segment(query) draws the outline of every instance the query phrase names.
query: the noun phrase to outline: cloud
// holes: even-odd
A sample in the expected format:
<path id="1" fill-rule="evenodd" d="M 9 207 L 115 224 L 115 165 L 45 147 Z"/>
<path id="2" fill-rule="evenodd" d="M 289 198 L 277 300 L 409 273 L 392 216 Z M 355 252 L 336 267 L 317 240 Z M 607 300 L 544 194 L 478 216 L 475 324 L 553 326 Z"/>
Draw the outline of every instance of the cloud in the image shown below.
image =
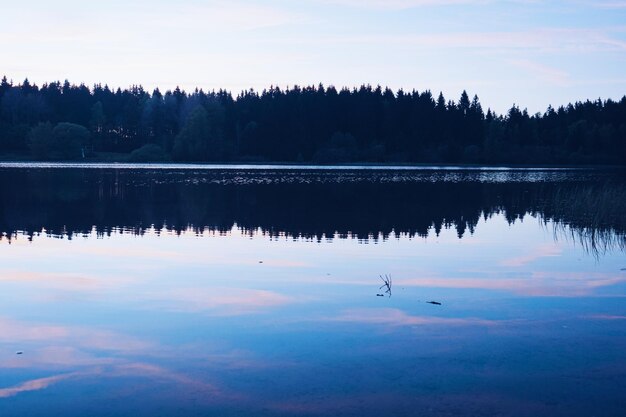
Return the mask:
<path id="1" fill-rule="evenodd" d="M 214 31 L 247 31 L 281 26 L 289 24 L 302 23 L 305 19 L 304 15 L 292 12 L 282 8 L 278 8 L 261 4 L 255 4 L 233 1 L 213 1 L 197 6 L 182 6 L 177 3 L 175 7 L 177 15 L 175 19 L 169 19 L 155 22 L 158 26 L 183 28 L 194 24 L 212 27 Z"/>
<path id="2" fill-rule="evenodd" d="M 458 6 L 466 5 L 471 6 L 482 6 L 492 4 L 496 2 L 495 0 L 322 0 L 322 3 L 346 6 L 358 8 L 365 8 L 381 10 L 402 10 L 423 7 L 435 7 Z M 541 0 L 504 0 L 509 3 L 519 3 L 526 4 L 539 3 Z"/>
<path id="3" fill-rule="evenodd" d="M 605 52 L 609 51 L 621 52 L 626 51 L 626 42 L 615 36 L 615 32 L 619 32 L 618 28 L 562 28 L 545 27 L 528 30 L 492 31 L 434 32 L 408 33 L 359 33 L 344 35 L 321 35 L 314 38 L 297 36 L 276 38 L 266 37 L 260 38 L 257 42 L 274 44 L 315 45 L 327 45 L 334 48 L 337 44 L 354 45 L 362 44 L 366 45 L 389 46 L 421 49 L 426 50 L 459 49 L 498 52 L 535 52 L 548 53 L 563 52 L 574 53 Z"/>
<path id="4" fill-rule="evenodd" d="M 568 72 L 555 68 L 543 65 L 534 61 L 523 59 L 518 60 L 510 60 L 511 64 L 527 71 L 541 80 L 557 85 L 566 87 L 572 84 L 571 78 Z"/>
<path id="5" fill-rule="evenodd" d="M 607 9 L 619 9 L 626 8 L 626 1 L 593 1 L 591 2 L 587 2 L 585 3 L 586 5 L 598 8 Z"/>
<path id="6" fill-rule="evenodd" d="M 303 22 L 305 16 L 287 9 L 262 4 L 239 1 L 212 0 L 200 2 L 163 2 L 144 0 L 129 2 L 120 2 L 115 0 L 99 3 L 81 3 L 63 6 L 57 2 L 53 5 L 46 4 L 26 9 L 22 4 L 9 5 L 5 10 L 11 15 L 29 17 L 20 23 L 5 21 L 4 30 L 0 32 L 3 38 L 9 36 L 22 43 L 31 41 L 89 44 L 95 43 L 106 46 L 112 43 L 129 42 L 151 38 L 159 39 L 165 36 L 180 39 L 189 35 L 193 36 L 199 33 L 231 33 L 252 31 Z"/>
<path id="7" fill-rule="evenodd" d="M 488 0 L 327 0 L 323 2 L 332 4 L 363 8 L 386 9 L 396 10 L 401 9 L 406 9 L 427 6 L 441 6 L 464 5 L 480 5 L 490 3 Z"/>

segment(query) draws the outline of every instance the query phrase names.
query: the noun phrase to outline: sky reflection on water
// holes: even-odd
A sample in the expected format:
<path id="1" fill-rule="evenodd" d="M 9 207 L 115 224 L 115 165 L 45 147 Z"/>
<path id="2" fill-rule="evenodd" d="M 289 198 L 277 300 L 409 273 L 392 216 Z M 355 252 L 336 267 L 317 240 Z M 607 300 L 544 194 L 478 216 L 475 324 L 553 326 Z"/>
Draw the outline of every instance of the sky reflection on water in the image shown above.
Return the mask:
<path id="1" fill-rule="evenodd" d="M 616 246 L 597 257 L 564 235 L 555 240 L 555 224 L 531 215 L 511 223 L 504 212 L 479 219 L 472 232 L 460 237 L 455 227 L 443 228 L 438 235 L 432 228 L 426 237 L 403 235 L 377 240 L 296 238 L 233 228 L 225 232 L 184 232 L 147 230 L 141 235 L 113 231 L 110 236 L 91 233 L 69 239 L 42 234 L 30 236 L 19 233 L 0 245 L 0 416 L 209 415 L 489 415 L 622 416 L 626 405 L 622 391 L 626 378 L 626 262 L 623 251 Z M 378 297 L 381 273 L 393 275 L 392 297 Z"/>

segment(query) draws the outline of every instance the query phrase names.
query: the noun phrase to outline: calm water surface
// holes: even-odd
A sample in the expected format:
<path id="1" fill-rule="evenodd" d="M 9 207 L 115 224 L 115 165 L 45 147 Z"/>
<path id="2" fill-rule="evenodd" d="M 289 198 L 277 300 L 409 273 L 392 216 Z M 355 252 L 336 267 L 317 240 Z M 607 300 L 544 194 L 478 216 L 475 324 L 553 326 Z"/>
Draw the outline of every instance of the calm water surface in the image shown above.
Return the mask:
<path id="1" fill-rule="evenodd" d="M 0 416 L 220 416 L 243 415 L 282 416 L 626 416 L 626 180 L 621 172 L 590 170 L 344 169 L 249 167 L 106 166 L 88 167 L 21 164 L 0 166 Z M 390 295 L 379 277 L 386 274 L 393 278 Z"/>

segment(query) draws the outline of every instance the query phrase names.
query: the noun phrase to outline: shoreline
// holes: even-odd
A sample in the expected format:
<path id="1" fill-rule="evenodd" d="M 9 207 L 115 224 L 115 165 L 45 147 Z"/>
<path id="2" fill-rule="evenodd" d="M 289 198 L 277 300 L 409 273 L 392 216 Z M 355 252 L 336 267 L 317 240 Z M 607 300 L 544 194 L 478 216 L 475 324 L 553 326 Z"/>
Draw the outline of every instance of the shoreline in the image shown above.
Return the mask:
<path id="1" fill-rule="evenodd" d="M 176 162 L 172 161 L 150 162 L 137 162 L 102 160 L 98 159 L 79 161 L 74 160 L 66 161 L 40 161 L 29 159 L 20 160 L 0 158 L 0 168 L 98 168 L 137 169 L 221 169 L 228 170 L 240 169 L 261 170 L 265 169 L 284 170 L 467 170 L 490 171 L 525 170 L 539 171 L 544 170 L 582 170 L 595 169 L 622 170 L 626 169 L 624 165 L 557 165 L 515 164 L 481 164 L 459 163 L 382 163 L 360 162 L 329 164 L 286 162 L 238 162 L 234 161 L 224 162 Z"/>

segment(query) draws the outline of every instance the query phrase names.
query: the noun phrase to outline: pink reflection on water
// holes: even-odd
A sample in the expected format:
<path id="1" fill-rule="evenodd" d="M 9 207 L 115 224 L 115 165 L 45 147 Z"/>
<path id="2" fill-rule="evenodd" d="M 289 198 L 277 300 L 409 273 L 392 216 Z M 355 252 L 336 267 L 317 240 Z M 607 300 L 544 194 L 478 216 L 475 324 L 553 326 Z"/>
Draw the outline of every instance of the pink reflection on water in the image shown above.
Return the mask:
<path id="1" fill-rule="evenodd" d="M 31 324 L 27 325 L 24 323 L 0 317 L 0 341 L 10 342 L 17 341 L 36 341 L 65 338 L 70 334 L 69 330 L 64 326 L 42 325 Z"/>
<path id="2" fill-rule="evenodd" d="M 516 257 L 505 259 L 500 262 L 500 265 L 504 266 L 513 267 L 521 267 L 529 264 L 543 258 L 550 257 L 555 257 L 559 256 L 563 253 L 563 249 L 555 244 L 546 244 L 538 247 L 527 254 Z"/>
<path id="3" fill-rule="evenodd" d="M 350 322 L 378 325 L 407 326 L 437 325 L 452 326 L 467 326 L 471 325 L 486 326 L 492 326 L 501 323 L 497 321 L 474 318 L 452 318 L 429 316 L 412 316 L 398 309 L 388 308 L 377 308 L 375 309 L 357 309 L 347 310 L 338 316 L 328 319 L 329 321 Z"/>
<path id="4" fill-rule="evenodd" d="M 164 305 L 164 308 L 176 311 L 188 311 L 192 312 L 205 311 L 218 316 L 232 316 L 259 313 L 267 309 L 282 306 L 294 302 L 294 298 L 272 291 L 242 288 L 214 287 L 210 289 L 189 288 L 185 289 L 173 289 L 163 293 L 153 293 L 147 297 Z"/>
<path id="5" fill-rule="evenodd" d="M 74 292 L 89 293 L 95 295 L 100 295 L 103 290 L 116 290 L 140 282 L 145 278 L 137 271 L 128 271 L 122 274 L 104 273 L 47 272 L 48 271 L 27 271 L 9 270 L 3 272 L 0 278 L 0 282 L 12 283 L 26 287 L 32 287 L 36 289 L 51 290 L 60 290 L 55 292 L 49 292 L 45 291 L 29 293 L 33 297 L 38 296 L 37 301 L 58 301 L 58 297 L 65 296 L 59 292 Z"/>
<path id="6" fill-rule="evenodd" d="M 7 388 L 0 388 L 0 398 L 6 398 L 15 396 L 21 393 L 41 390 L 59 382 L 65 380 L 79 376 L 84 374 L 78 372 L 62 374 L 49 377 L 36 379 L 27 381 L 15 386 Z"/>
<path id="7" fill-rule="evenodd" d="M 28 323 L 0 317 L 0 342 L 8 343 L 39 342 L 55 342 L 64 341 L 78 346 L 100 350 L 119 351 L 140 351 L 153 345 L 151 343 L 129 336 L 110 331 L 87 328 L 88 327 L 78 327 Z"/>
<path id="8" fill-rule="evenodd" d="M 227 392 L 216 385 L 199 379 L 152 364 L 134 362 L 115 366 L 104 375 L 110 377 L 125 377 L 123 376 L 151 378 L 151 380 L 158 379 L 184 386 L 185 391 L 191 390 L 215 397 L 229 398 L 233 399 L 240 396 Z"/>
<path id="9" fill-rule="evenodd" d="M 458 416 L 511 415 L 530 416 L 548 416 L 553 415 L 556 406 L 527 398 L 519 398 L 514 395 L 491 391 L 481 391 L 471 390 L 466 393 L 452 393 L 438 390 L 400 393 L 392 383 L 387 388 L 374 392 L 364 392 L 347 395 L 332 394 L 324 395 L 318 395 L 311 398 L 304 398 L 300 397 L 269 402 L 265 407 L 290 415 L 356 415 L 365 414 L 360 410 L 368 410 L 367 415 L 393 416 L 397 415 Z M 512 415 L 511 410 L 516 410 Z M 489 410 L 486 415 L 485 410 Z"/>
<path id="10" fill-rule="evenodd" d="M 606 320 L 610 321 L 619 320 L 626 320 L 626 316 L 616 315 L 590 315 L 592 316 L 587 316 L 584 318 L 595 320 Z"/>
<path id="11" fill-rule="evenodd" d="M 397 279 L 396 286 L 407 286 L 464 289 L 476 289 L 504 291 L 526 296 L 551 296 L 574 297 L 590 295 L 598 288 L 608 287 L 626 282 L 626 277 L 607 273 L 550 272 L 541 271 L 539 272 L 528 272 L 527 278 L 508 278 L 504 276 L 495 276 L 491 278 L 436 277 L 428 277 Z M 486 276 L 493 275 L 485 272 Z"/>
<path id="12" fill-rule="evenodd" d="M 205 395 L 205 400 L 230 400 L 242 399 L 243 395 L 221 389 L 217 385 L 177 372 L 155 365 L 138 362 L 130 362 L 115 365 L 95 367 L 76 372 L 66 373 L 27 381 L 12 387 L 0 388 L 0 398 L 6 398 L 15 396 L 25 392 L 42 390 L 60 382 L 71 379 L 80 378 L 97 379 L 108 378 L 135 377 L 146 378 L 152 381 L 156 379 L 169 383 L 173 383 L 177 389 L 181 389 L 185 392 Z"/>

